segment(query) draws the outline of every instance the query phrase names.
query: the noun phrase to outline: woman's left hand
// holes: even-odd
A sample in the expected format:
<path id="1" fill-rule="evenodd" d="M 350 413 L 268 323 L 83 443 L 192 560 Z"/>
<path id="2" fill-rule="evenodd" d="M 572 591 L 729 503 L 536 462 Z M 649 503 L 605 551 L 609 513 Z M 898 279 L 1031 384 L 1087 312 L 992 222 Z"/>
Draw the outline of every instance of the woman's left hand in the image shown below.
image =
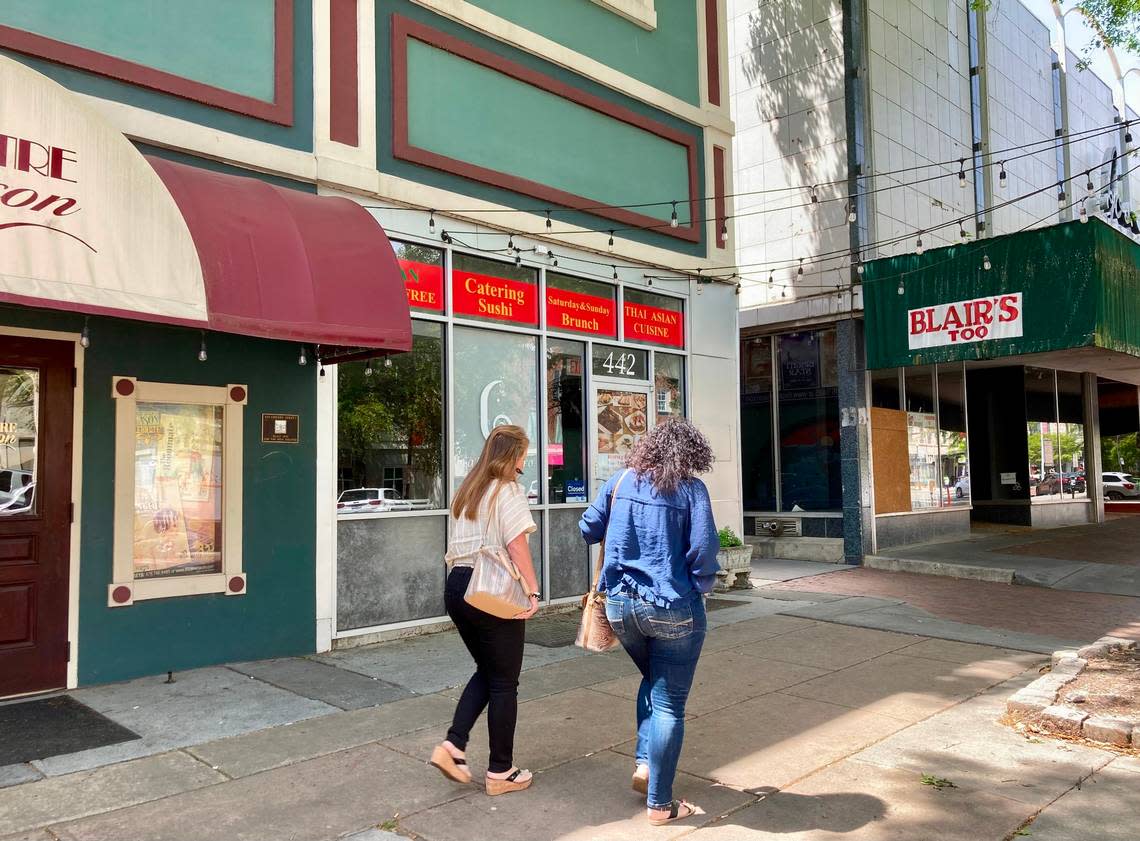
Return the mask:
<path id="1" fill-rule="evenodd" d="M 530 606 L 527 610 L 520 613 L 515 616 L 514 619 L 521 620 L 525 620 L 531 618 L 537 612 L 539 605 L 539 600 L 538 596 L 533 594 L 529 597 L 530 601 Z"/>

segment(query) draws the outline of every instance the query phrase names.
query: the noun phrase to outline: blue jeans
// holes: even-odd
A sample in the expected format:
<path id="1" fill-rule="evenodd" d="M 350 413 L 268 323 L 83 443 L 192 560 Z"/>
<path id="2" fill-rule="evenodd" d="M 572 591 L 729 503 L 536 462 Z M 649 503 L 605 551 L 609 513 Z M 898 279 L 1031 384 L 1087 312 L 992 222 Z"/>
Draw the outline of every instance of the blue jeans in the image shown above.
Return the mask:
<path id="1" fill-rule="evenodd" d="M 672 790 L 684 734 L 685 706 L 707 630 L 705 608 L 700 594 L 695 592 L 690 600 L 668 609 L 647 603 L 631 592 L 621 591 L 607 597 L 606 613 L 616 635 L 642 675 L 636 706 L 637 730 L 636 762 L 650 767 L 647 805 L 651 808 L 669 808 L 673 799 Z"/>

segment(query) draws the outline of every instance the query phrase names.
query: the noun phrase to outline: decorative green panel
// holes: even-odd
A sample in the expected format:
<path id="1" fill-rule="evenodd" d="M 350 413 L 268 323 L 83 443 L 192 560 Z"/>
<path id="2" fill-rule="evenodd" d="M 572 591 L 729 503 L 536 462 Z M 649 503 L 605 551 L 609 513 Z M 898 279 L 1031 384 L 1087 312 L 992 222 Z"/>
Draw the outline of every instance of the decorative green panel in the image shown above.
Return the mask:
<path id="1" fill-rule="evenodd" d="M 688 151 L 683 145 L 411 38 L 407 54 L 408 140 L 414 146 L 464 162 L 520 177 L 601 203 L 623 205 L 634 195 L 683 200 L 689 197 Z M 647 214 L 667 221 L 671 207 L 645 208 Z M 677 205 L 680 223 L 688 222 L 688 205 Z"/>
<path id="2" fill-rule="evenodd" d="M 0 0 L 0 24 L 136 63 L 208 85 L 265 101 L 274 100 L 274 49 L 275 43 L 274 0 L 196 0 L 192 3 L 145 0 L 116 0 L 112 3 L 87 0 L 50 0 L 46 2 L 28 2 L 24 0 Z"/>
<path id="3" fill-rule="evenodd" d="M 699 104 L 699 59 L 697 5 L 693 0 L 656 0 L 657 28 L 649 31 L 590 0 L 558 0 L 554 2 L 537 2 L 533 0 L 470 0 L 475 5 L 694 105 Z"/>
<path id="4" fill-rule="evenodd" d="M 228 662 L 313 653 L 315 649 L 315 469 L 316 365 L 298 366 L 296 344 L 208 332 L 208 361 L 198 362 L 199 331 L 93 316 L 89 323 L 91 346 L 85 353 L 78 665 L 80 684 L 101 683 Z M 243 596 L 207 595 L 143 601 L 127 607 L 108 608 L 107 593 L 112 574 L 115 407 L 110 387 L 113 375 L 131 375 L 143 380 L 203 385 L 248 384 L 250 400 L 244 410 L 243 564 L 249 591 Z M 0 318 L 5 325 L 78 333 L 84 325 L 83 316 L 6 306 Z M 260 420 L 262 412 L 286 412 L 300 415 L 301 442 L 296 445 L 269 445 L 260 441 Z"/>
<path id="5" fill-rule="evenodd" d="M 1140 356 L 1140 246 L 1100 220 L 1073 222 L 958 246 L 879 260 L 866 264 L 864 284 L 868 369 L 967 360 L 976 360 L 1085 347 L 1100 347 Z M 1000 318 L 977 318 L 979 300 L 996 315 L 1003 307 L 1019 309 L 1021 335 L 972 341 L 957 341 L 930 347 L 911 347 L 911 331 L 937 325 L 943 342 L 959 320 L 969 330 L 971 318 L 989 331 L 1000 330 Z M 952 316 L 938 307 L 959 302 Z M 988 256 L 992 269 L 984 269 L 984 256 Z M 1014 304 L 1010 297 L 1020 293 L 1021 301 Z"/>

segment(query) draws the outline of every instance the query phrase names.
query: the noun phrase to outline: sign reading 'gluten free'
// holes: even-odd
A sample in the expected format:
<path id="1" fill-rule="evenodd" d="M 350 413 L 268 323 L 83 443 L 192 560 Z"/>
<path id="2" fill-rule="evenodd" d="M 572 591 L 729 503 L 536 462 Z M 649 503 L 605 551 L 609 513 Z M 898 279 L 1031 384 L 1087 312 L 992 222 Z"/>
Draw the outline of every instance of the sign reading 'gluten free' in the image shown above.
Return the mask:
<path id="1" fill-rule="evenodd" d="M 909 310 L 907 318 L 908 342 L 911 350 L 969 343 L 986 340 L 1015 338 L 1023 336 L 1023 311 L 1022 292 L 1017 292 Z"/>

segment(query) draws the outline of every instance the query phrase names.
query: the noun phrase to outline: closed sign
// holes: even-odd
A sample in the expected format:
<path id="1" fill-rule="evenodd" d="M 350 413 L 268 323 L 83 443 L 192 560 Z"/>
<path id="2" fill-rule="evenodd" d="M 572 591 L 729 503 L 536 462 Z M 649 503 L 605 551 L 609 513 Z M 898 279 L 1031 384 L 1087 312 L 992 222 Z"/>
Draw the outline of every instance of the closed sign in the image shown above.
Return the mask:
<path id="1" fill-rule="evenodd" d="M 1023 316 L 1022 293 L 1018 292 L 908 310 L 908 341 L 910 350 L 968 343 L 993 339 L 1017 338 L 1023 336 Z"/>

